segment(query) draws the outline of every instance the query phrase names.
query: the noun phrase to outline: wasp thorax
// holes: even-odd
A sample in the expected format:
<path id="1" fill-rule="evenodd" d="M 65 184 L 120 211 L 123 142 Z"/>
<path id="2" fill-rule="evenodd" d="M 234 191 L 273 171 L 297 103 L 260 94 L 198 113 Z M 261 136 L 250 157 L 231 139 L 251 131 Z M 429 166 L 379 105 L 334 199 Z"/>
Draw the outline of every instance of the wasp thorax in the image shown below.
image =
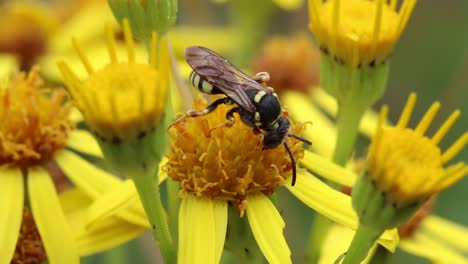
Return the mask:
<path id="1" fill-rule="evenodd" d="M 238 204 L 248 195 L 258 193 L 269 194 L 273 192 L 278 185 L 289 184 L 285 179 L 291 176 L 292 168 L 290 157 L 284 148 L 263 149 L 262 135 L 253 133 L 252 128 L 239 121 L 239 115 L 235 115 L 236 121 L 232 127 L 224 127 L 210 131 L 210 129 L 226 122 L 225 113 L 234 106 L 220 105 L 214 112 L 200 117 L 187 119 L 183 122 L 176 123 L 169 131 L 170 139 L 170 150 L 168 154 L 169 161 L 164 168 L 167 172 L 169 177 L 181 183 L 181 192 L 216 199 L 228 200 Z M 296 159 L 302 158 L 303 154 L 302 143 L 294 139 L 286 139 Z M 291 125 L 291 132 L 299 134 L 304 129 L 304 125 Z M 194 109 L 200 110 L 207 106 L 205 101 L 199 100 L 195 102 Z"/>

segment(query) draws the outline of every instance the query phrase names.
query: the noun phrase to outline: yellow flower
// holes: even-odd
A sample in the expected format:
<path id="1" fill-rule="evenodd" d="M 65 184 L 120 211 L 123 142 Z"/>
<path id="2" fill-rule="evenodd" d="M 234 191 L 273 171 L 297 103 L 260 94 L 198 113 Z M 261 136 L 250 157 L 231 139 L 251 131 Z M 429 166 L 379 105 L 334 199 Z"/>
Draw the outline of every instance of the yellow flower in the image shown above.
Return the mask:
<path id="1" fill-rule="evenodd" d="M 78 43 L 73 41 L 76 50 L 88 74 L 85 80 L 81 81 L 65 62 L 59 62 L 59 67 L 72 98 L 96 136 L 107 162 L 115 169 L 121 172 L 126 176 L 131 178 L 136 186 L 147 215 L 153 227 L 153 237 L 159 241 L 161 251 L 165 261 L 170 262 L 175 256 L 167 223 L 163 215 L 164 211 L 159 192 L 159 187 L 155 188 L 154 182 L 158 180 L 157 168 L 166 148 L 166 130 L 171 117 L 170 113 L 171 107 L 168 103 L 170 72 L 170 63 L 167 40 L 156 37 L 156 33 L 152 32 L 151 43 L 148 47 L 148 62 L 137 62 L 135 45 L 128 20 L 122 21 L 128 59 L 120 62 L 116 50 L 116 42 L 111 30 L 107 30 L 107 44 L 110 63 L 96 71 Z"/>
<path id="2" fill-rule="evenodd" d="M 403 250 L 415 255 L 441 263 L 465 263 L 467 258 L 462 255 L 468 253 L 467 245 L 468 231 L 465 227 L 454 223 L 434 215 L 429 215 L 423 219 L 413 235 L 402 237 L 399 247 Z M 305 116 L 313 116 L 314 124 L 313 131 L 306 130 L 305 136 L 315 136 L 313 140 L 316 147 L 319 142 L 321 147 L 315 149 L 323 156 L 307 152 L 301 162 L 307 169 L 338 184 L 351 187 L 356 183 L 357 175 L 351 171 L 335 164 L 325 158 L 330 156 L 333 145 L 323 143 L 327 139 L 336 135 L 336 131 L 331 121 L 310 101 L 296 93 L 289 92 L 283 95 L 284 103 L 288 108 L 290 115 L 294 118 L 302 121 Z M 353 232 L 343 227 L 333 227 L 327 237 L 327 241 L 322 250 L 323 255 L 320 261 L 325 264 L 335 260 L 344 253 L 352 238 Z M 311 94 L 313 101 L 331 115 L 336 115 L 336 102 L 320 89 L 315 89 Z M 367 137 L 371 137 L 376 134 L 379 116 L 375 112 L 369 111 L 364 116 L 360 128 L 361 133 Z M 447 131 L 458 115 L 456 111 L 442 127 Z M 343 243 L 342 248 L 337 246 L 337 236 Z"/>
<path id="3" fill-rule="evenodd" d="M 257 136 L 237 118 L 233 127 L 215 130 L 209 133 L 210 128 L 225 122 L 225 113 L 229 107 L 220 105 L 218 110 L 206 116 L 186 120 L 186 122 L 177 124 L 170 130 L 171 149 L 167 156 L 169 160 L 165 168 L 170 178 L 180 182 L 182 203 L 179 213 L 179 262 L 184 263 L 197 263 L 205 259 L 211 259 L 213 263 L 217 263 L 222 253 L 227 225 L 227 211 L 228 203 L 238 210 L 241 218 L 245 209 L 252 232 L 259 247 L 270 263 L 290 263 L 290 251 L 282 233 L 284 223 L 276 208 L 267 196 L 275 191 L 277 187 L 284 186 L 294 195 L 312 208 L 336 221 L 344 223 L 351 227 L 356 227 L 355 216 L 349 209 L 349 197 L 335 191 L 305 171 L 300 171 L 297 176 L 297 184 L 291 187 L 291 162 L 284 148 L 261 150 L 261 137 Z M 297 160 L 302 156 L 302 144 L 295 140 L 287 139 Z M 388 232 L 383 240 L 390 249 L 394 237 Z M 298 134 L 304 129 L 303 125 L 292 125 L 291 132 Z M 196 102 L 195 109 L 202 109 L 207 103 Z"/>
<path id="4" fill-rule="evenodd" d="M 85 81 L 80 81 L 66 63 L 60 62 L 59 67 L 72 97 L 78 108 L 97 135 L 104 141 L 111 141 L 118 142 L 123 139 L 134 138 L 151 131 L 157 122 L 161 120 L 166 105 L 168 90 L 169 75 L 168 74 L 167 51 L 161 53 L 160 63 L 158 62 L 156 49 L 157 40 L 153 34 L 153 43 L 149 60 L 149 64 L 136 62 L 135 53 L 135 46 L 128 23 L 124 23 L 125 36 L 129 61 L 119 61 L 116 54 L 115 41 L 109 29 L 107 41 L 110 63 L 100 69 L 95 70 L 88 58 L 75 40 L 73 43 L 89 76 Z M 165 42 L 160 42 L 163 51 L 165 49 Z"/>
<path id="5" fill-rule="evenodd" d="M 169 160 L 164 168 L 170 178 L 180 181 L 182 202 L 179 214 L 179 263 L 196 263 L 208 260 L 212 263 L 219 262 L 225 240 L 228 215 L 228 207 L 230 203 L 241 214 L 245 211 L 253 234 L 258 245 L 269 262 L 287 263 L 291 262 L 289 248 L 283 235 L 284 222 L 276 208 L 267 195 L 272 193 L 279 187 L 285 187 L 300 200 L 318 212 L 337 222 L 341 223 L 351 228 L 357 228 L 357 217 L 351 206 L 350 197 L 335 190 L 304 170 L 298 170 L 296 186 L 291 186 L 291 162 L 285 150 L 281 147 L 269 150 L 262 150 L 260 136 L 256 135 L 237 118 L 233 127 L 214 130 L 209 138 L 208 132 L 210 128 L 225 122 L 226 106 L 220 106 L 216 111 L 206 116 L 190 119 L 176 125 L 170 130 L 171 150 L 168 155 Z M 96 199 L 93 217 L 87 219 L 88 223 L 106 225 L 108 218 L 118 212 L 127 211 L 126 205 L 129 199 L 130 187 L 123 186 L 114 192 L 107 194 L 105 199 Z M 383 234 L 379 242 L 390 250 L 394 250 L 399 237 L 394 229 Z M 302 156 L 302 146 L 296 140 L 288 139 L 290 145 L 297 158 Z M 294 125 L 291 130 L 297 134 L 304 129 L 303 125 Z M 197 100 L 196 109 L 202 108 L 205 104 Z M 123 217 L 119 222 L 126 222 Z M 133 191 L 133 197 L 137 194 Z"/>
<path id="6" fill-rule="evenodd" d="M 28 245 L 42 243 L 49 263 L 79 263 L 79 255 L 74 235 L 60 205 L 56 190 L 50 176 L 51 172 L 48 168 L 56 162 L 63 171 L 73 167 L 70 174 L 67 170 L 66 175 L 72 182 L 76 182 L 81 172 L 81 167 L 72 162 L 68 163 L 63 157 L 78 155 L 67 149 L 69 147 L 81 152 L 96 156 L 102 156 L 96 143 L 86 131 L 74 128 L 71 119 L 76 119 L 76 116 L 65 99 L 65 92 L 60 90 L 49 92 L 41 89 L 42 83 L 37 68 L 31 71 L 28 76 L 24 74 L 19 74 L 1 87 L 0 92 L 1 103 L 0 110 L 0 118 L 2 122 L 0 129 L 0 193 L 0 207 L 3 211 L 0 215 L 0 242 L 2 249 L 0 256 L 0 263 L 9 263 L 13 258 L 19 235 L 19 243 L 26 243 L 18 246 L 19 250 L 28 250 Z M 25 204 L 26 196 L 29 201 L 29 205 L 42 242 L 28 240 L 24 237 L 30 235 L 27 230 L 35 232 L 30 221 Z M 90 177 L 95 173 L 96 168 L 88 164 Z M 23 220 L 24 229 L 19 230 Z M 15 259 L 22 257 L 17 254 Z M 86 183 L 93 185 L 93 181 Z"/>
<path id="7" fill-rule="evenodd" d="M 368 0 L 349 0 L 345 1 L 335 0 L 324 2 L 320 0 L 309 0 L 310 29 L 315 35 L 323 53 L 328 54 L 338 62 L 355 67 L 368 64 L 379 65 L 385 62 L 399 38 L 405 27 L 416 3 L 416 0 L 403 0 L 398 9 L 398 0 L 387 1 L 381 0 L 366 1 Z"/>
<path id="8" fill-rule="evenodd" d="M 449 187 L 464 177 L 468 172 L 468 167 L 462 162 L 450 166 L 446 166 L 449 161 L 466 146 L 468 139 L 468 132 L 464 133 L 455 143 L 444 152 L 437 145 L 447 133 L 460 114 L 459 110 L 455 111 L 440 128 L 438 132 L 431 137 L 424 135 L 440 107 L 440 103 L 436 102 L 431 106 L 415 129 L 408 128 L 407 125 L 416 101 L 416 94 L 411 94 L 396 126 L 382 127 L 387 114 L 387 108 L 382 109 L 377 132 L 372 140 L 368 156 L 368 176 L 375 182 L 378 189 L 387 194 L 389 199 L 395 203 L 397 207 L 403 207 L 415 202 L 423 200 Z"/>

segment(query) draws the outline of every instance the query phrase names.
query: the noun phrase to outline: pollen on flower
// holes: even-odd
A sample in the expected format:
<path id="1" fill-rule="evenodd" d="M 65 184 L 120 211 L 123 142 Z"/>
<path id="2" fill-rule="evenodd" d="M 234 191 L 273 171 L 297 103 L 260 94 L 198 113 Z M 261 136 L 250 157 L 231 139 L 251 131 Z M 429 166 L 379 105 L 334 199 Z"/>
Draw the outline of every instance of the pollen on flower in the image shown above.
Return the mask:
<path id="1" fill-rule="evenodd" d="M 316 37 L 324 54 L 333 56 L 336 61 L 340 63 L 355 67 L 362 65 L 377 65 L 384 62 L 390 54 L 404 29 L 415 6 L 417 0 L 402 0 L 400 4 L 395 0 L 391 1 L 377 0 L 348 0 L 344 1 L 336 0 L 327 1 L 317 0 L 309 0 L 310 28 Z"/>
<path id="2" fill-rule="evenodd" d="M 33 216 L 31 212 L 28 208 L 24 208 L 23 217 L 19 236 L 11 264 L 38 263 L 42 263 L 47 260 L 47 256 L 39 233 L 34 221 Z"/>
<path id="3" fill-rule="evenodd" d="M 127 20 L 124 20 L 124 34 L 128 57 L 128 61 L 118 61 L 116 50 L 116 42 L 110 28 L 107 33 L 107 46 L 110 59 L 110 63 L 100 69 L 95 70 L 80 46 L 75 40 L 73 44 L 89 76 L 86 80 L 80 81 L 66 63 L 60 62 L 59 67 L 72 99 L 83 114 L 86 120 L 101 139 L 108 140 L 134 138 L 142 133 L 152 130 L 163 115 L 167 99 L 169 80 L 169 58 L 166 41 L 158 39 L 155 33 L 153 33 L 149 63 L 137 63 L 135 56 L 135 45 L 129 25 Z"/>
<path id="4" fill-rule="evenodd" d="M 382 127 L 388 111 L 385 106 L 381 113 L 377 132 L 372 141 L 368 157 L 368 175 L 375 181 L 377 188 L 383 192 L 398 206 L 403 206 L 424 200 L 437 193 L 447 188 L 465 176 L 468 172 L 468 167 L 462 162 L 448 166 L 443 166 L 465 147 L 468 140 L 468 133 L 463 134 L 449 149 L 443 152 L 437 145 L 453 124 L 459 115 L 459 111 L 455 111 L 442 126 L 439 131 L 431 138 L 424 135 L 441 104 L 436 103 L 430 108 L 415 129 L 407 128 L 406 125 L 410 117 L 417 96 L 412 93 L 397 125 L 393 127 Z"/>
<path id="5" fill-rule="evenodd" d="M 184 122 L 177 123 L 169 130 L 170 140 L 170 150 L 167 155 L 169 160 L 164 169 L 172 179 L 181 183 L 181 194 L 188 193 L 213 199 L 227 200 L 236 205 L 241 213 L 246 206 L 244 200 L 247 195 L 256 193 L 271 194 L 279 184 L 291 184 L 284 180 L 291 175 L 291 161 L 286 151 L 282 146 L 272 149 L 262 150 L 262 144 L 261 135 L 257 135 L 237 117 L 234 126 L 214 129 L 209 136 L 209 129 L 226 122 L 225 114 L 230 107 L 222 105 L 212 113 L 202 117 L 189 118 Z M 299 159 L 303 157 L 302 143 L 294 139 L 287 139 L 295 158 Z M 295 134 L 300 134 L 305 126 L 301 124 L 293 124 L 290 131 Z M 194 109 L 201 110 L 208 104 L 200 99 L 195 102 Z"/>
<path id="6" fill-rule="evenodd" d="M 44 162 L 50 159 L 55 151 L 64 147 L 66 142 L 68 132 L 71 128 L 71 123 L 68 119 L 68 115 L 70 110 L 70 105 L 65 102 L 65 91 L 61 90 L 53 91 L 50 95 L 46 95 L 44 91 L 40 89 L 42 81 L 38 75 L 38 69 L 34 68 L 27 77 L 23 72 L 19 74 L 0 89 L 0 119 L 2 123 L 0 127 L 0 165 L 5 164 L 11 164 L 22 167 L 30 165 Z"/>
<path id="7" fill-rule="evenodd" d="M 268 72 L 270 75 L 269 85 L 275 88 L 275 91 L 279 92 L 287 90 L 293 90 L 306 91 L 319 83 L 319 70 L 320 52 L 306 35 L 300 34 L 292 37 L 278 36 L 271 38 L 264 46 L 261 51 L 252 62 L 252 67 L 255 72 Z"/>

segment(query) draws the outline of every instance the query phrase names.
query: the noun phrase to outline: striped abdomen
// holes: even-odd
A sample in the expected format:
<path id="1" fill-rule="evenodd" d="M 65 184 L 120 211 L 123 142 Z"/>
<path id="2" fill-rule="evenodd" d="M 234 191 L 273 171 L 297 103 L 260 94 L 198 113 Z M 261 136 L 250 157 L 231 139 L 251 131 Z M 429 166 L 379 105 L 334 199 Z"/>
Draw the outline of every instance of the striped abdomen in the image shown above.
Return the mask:
<path id="1" fill-rule="evenodd" d="M 199 75 L 194 71 L 193 70 L 190 74 L 189 79 L 193 86 L 198 88 L 200 92 L 202 92 L 208 94 L 222 94 L 223 92 L 209 83 L 205 80 Z"/>

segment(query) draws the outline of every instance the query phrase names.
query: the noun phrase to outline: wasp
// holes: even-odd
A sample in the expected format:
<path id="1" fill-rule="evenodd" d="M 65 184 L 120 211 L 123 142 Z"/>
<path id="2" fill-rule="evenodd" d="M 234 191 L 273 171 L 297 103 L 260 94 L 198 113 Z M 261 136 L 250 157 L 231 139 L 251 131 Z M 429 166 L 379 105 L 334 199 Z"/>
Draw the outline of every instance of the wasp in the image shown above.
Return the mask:
<path id="1" fill-rule="evenodd" d="M 226 116 L 227 122 L 211 129 L 212 130 L 221 127 L 231 127 L 235 122 L 234 114 L 238 114 L 243 123 L 252 128 L 255 134 L 263 133 L 263 149 L 271 149 L 283 144 L 290 157 L 292 165 L 292 186 L 295 186 L 296 176 L 296 164 L 295 159 L 289 146 L 285 140 L 286 137 L 291 137 L 301 141 L 310 146 L 312 142 L 293 134 L 289 134 L 290 123 L 289 119 L 282 115 L 283 111 L 277 95 L 271 87 L 264 86 L 263 83 L 269 82 L 269 74 L 265 72 L 258 73 L 255 77 L 251 77 L 240 70 L 220 55 L 213 51 L 207 48 L 199 46 L 187 47 L 185 53 L 186 60 L 193 70 L 190 75 L 189 79 L 193 86 L 197 87 L 200 92 L 211 95 L 218 94 L 223 94 L 227 96 L 217 99 L 201 111 L 190 110 L 172 124 L 180 122 L 187 117 L 196 117 L 206 115 L 212 112 L 221 104 L 232 105 L 237 105 L 226 112 Z"/>

